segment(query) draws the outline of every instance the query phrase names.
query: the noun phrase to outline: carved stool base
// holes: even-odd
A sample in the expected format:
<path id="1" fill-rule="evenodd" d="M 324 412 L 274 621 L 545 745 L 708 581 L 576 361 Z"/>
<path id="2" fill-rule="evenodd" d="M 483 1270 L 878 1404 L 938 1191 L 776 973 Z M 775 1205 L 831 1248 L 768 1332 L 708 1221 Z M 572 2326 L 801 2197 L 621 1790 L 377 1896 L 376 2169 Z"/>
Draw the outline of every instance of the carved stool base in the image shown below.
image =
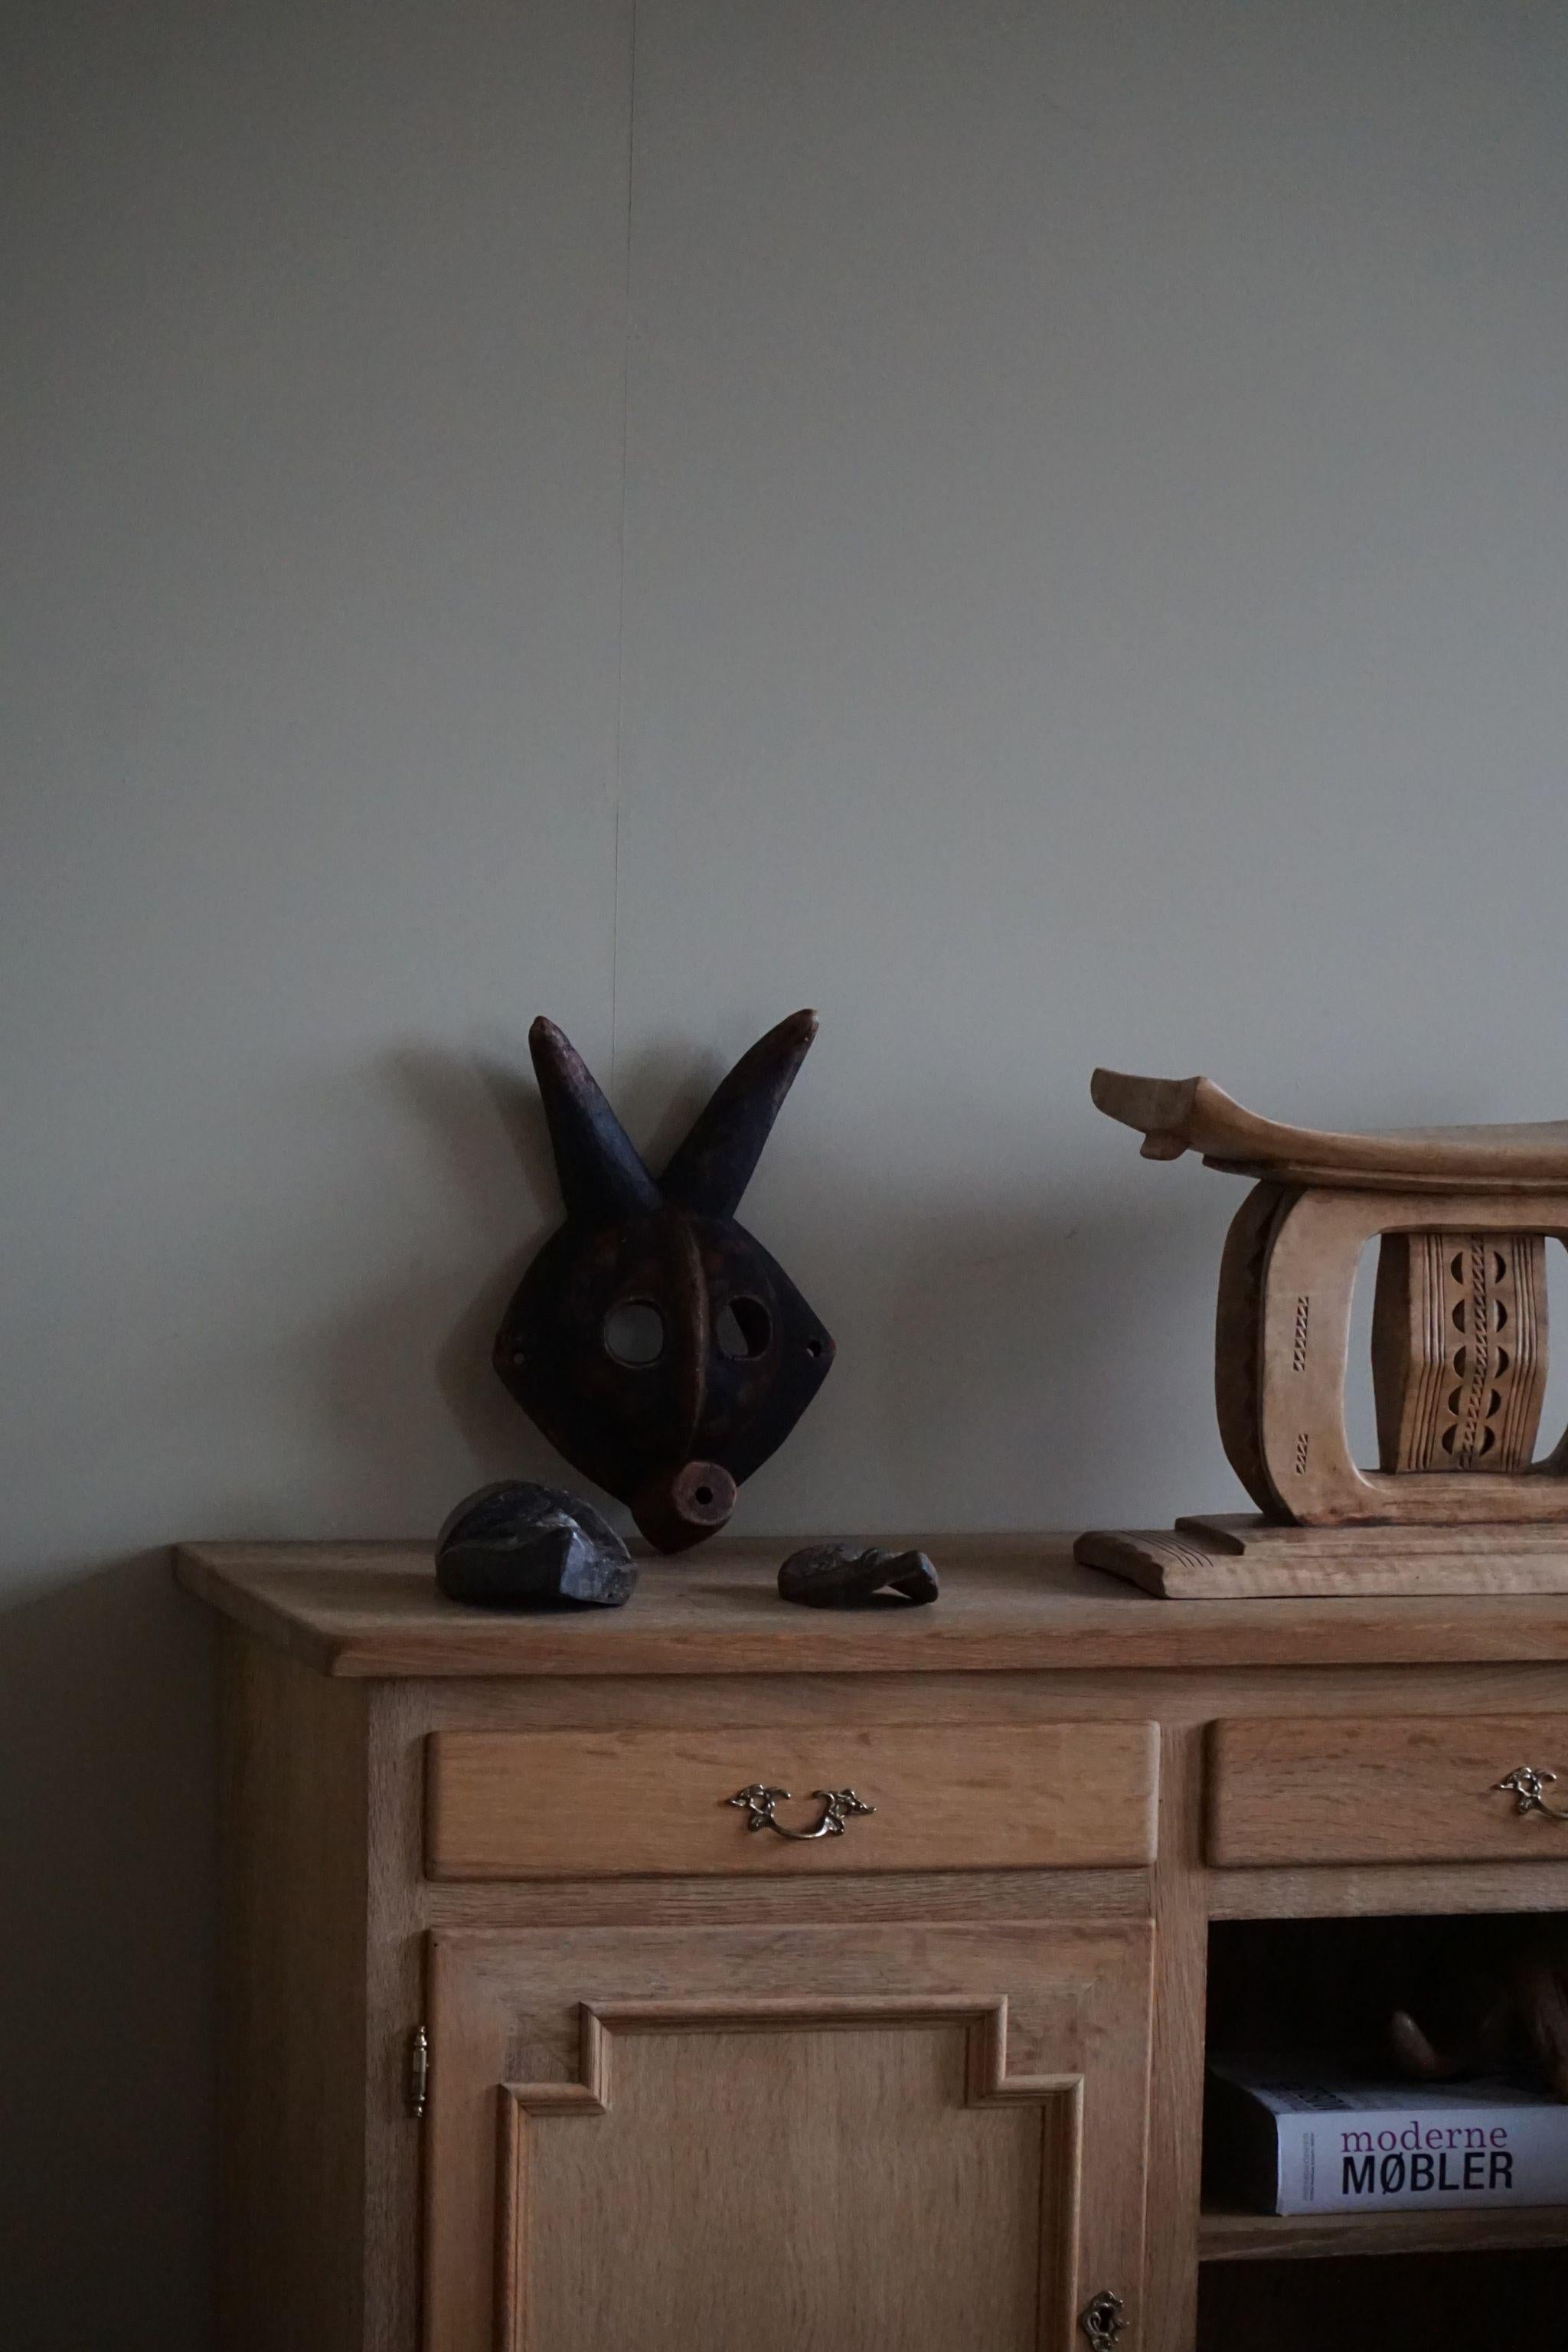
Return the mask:
<path id="1" fill-rule="evenodd" d="M 1531 1463 L 1547 1376 L 1544 1238 L 1568 1230 L 1568 1195 L 1477 1194 L 1296 1187 L 1261 1181 L 1234 1219 L 1222 1263 L 1216 1332 L 1216 1404 L 1226 1454 L 1265 1517 L 1309 1526 L 1553 1521 L 1568 1525 L 1568 1486 L 1563 1450 Z M 1352 1291 L 1363 1246 L 1377 1239 L 1381 1249 L 1372 1340 L 1381 1467 L 1363 1470 L 1352 1456 L 1342 1410 Z"/>
<path id="2" fill-rule="evenodd" d="M 1514 1523 L 1467 1526 L 1329 1528 L 1281 1526 L 1245 1514 L 1182 1518 L 1172 1530 L 1095 1531 L 1079 1538 L 1074 1557 L 1082 1565 L 1110 1571 L 1154 1596 L 1179 1599 L 1442 1597 L 1454 1595 L 1568 1593 L 1568 1528 Z"/>

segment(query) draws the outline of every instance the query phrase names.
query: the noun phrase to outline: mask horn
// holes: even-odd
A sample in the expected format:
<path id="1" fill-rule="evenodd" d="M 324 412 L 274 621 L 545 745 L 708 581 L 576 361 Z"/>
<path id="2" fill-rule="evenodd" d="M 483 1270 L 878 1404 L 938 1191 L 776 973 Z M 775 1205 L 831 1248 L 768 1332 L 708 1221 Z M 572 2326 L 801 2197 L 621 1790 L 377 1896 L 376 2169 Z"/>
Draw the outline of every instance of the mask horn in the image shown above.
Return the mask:
<path id="1" fill-rule="evenodd" d="M 545 1113 L 563 1198 L 568 1217 L 614 1217 L 657 1209 L 662 1204 L 659 1191 L 583 1059 L 555 1024 L 541 1015 L 531 1024 L 529 1045 Z"/>
<path id="2" fill-rule="evenodd" d="M 784 1098 L 818 1028 L 816 1013 L 805 1009 L 779 1024 L 749 1050 L 721 1084 L 668 1163 L 659 1182 L 666 1202 L 692 1212 L 718 1216 L 731 1216 L 741 1202 Z"/>

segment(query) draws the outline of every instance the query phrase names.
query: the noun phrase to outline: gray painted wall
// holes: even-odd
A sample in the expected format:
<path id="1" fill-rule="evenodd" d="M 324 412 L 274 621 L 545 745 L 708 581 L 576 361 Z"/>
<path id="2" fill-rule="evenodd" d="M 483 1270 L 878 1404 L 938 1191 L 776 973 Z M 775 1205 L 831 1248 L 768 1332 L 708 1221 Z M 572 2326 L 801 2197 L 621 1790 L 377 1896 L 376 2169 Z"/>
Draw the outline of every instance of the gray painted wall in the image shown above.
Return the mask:
<path id="1" fill-rule="evenodd" d="M 1568 387 L 1568 16 L 1524 0 L 285 0 L 252 8 L 54 0 L 5 15 L 3 850 L 5 1492 L 0 1634 L 9 2248 L 0 2275 L 7 2351 L 204 2344 L 212 1864 L 207 1633 L 167 1588 L 159 1548 L 180 1535 L 425 1534 L 468 1486 L 550 1463 L 483 1369 L 493 1314 L 555 1208 L 522 1074 L 526 1021 L 549 1009 L 598 1066 L 637 1136 L 663 1141 L 723 1062 L 782 1012 L 814 1002 L 825 1025 L 747 1207 L 840 1338 L 840 1363 L 812 1416 L 742 1498 L 744 1528 L 1134 1522 L 1237 1499 L 1210 1427 L 1207 1348 L 1215 1257 L 1236 1189 L 1191 1164 L 1152 1170 L 1087 1104 L 1090 1064 L 1212 1073 L 1268 1108 L 1342 1121 L 1560 1114 Z"/>

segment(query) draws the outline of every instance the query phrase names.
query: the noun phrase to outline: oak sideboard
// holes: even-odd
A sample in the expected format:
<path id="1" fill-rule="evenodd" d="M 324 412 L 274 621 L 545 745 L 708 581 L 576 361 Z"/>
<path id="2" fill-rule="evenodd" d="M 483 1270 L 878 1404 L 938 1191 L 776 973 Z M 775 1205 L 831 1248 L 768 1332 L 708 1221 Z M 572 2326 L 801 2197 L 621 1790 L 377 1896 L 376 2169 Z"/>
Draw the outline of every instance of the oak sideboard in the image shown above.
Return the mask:
<path id="1" fill-rule="evenodd" d="M 1072 1563 L 1068 1538 L 929 1541 L 944 1576 L 937 1605 L 837 1613 L 785 1607 L 773 1587 L 783 1542 L 720 1544 L 675 1564 L 652 1560 L 624 1611 L 520 1617 L 466 1612 L 437 1594 L 426 1549 L 385 1545 L 184 1547 L 175 1573 L 220 1619 L 222 1800 L 220 2341 L 225 2352 L 1100 2352 L 1559 2345 L 1568 2272 L 1568 2209 L 1420 2211 L 1289 2221 L 1205 2200 L 1202 2156 L 1205 2048 L 1272 2019 L 1282 2044 L 1322 2048 L 1461 1936 L 1468 1967 L 1568 1912 L 1568 1821 L 1521 1812 L 1498 1782 L 1521 1767 L 1568 1774 L 1568 1598 L 1163 1601 Z"/>

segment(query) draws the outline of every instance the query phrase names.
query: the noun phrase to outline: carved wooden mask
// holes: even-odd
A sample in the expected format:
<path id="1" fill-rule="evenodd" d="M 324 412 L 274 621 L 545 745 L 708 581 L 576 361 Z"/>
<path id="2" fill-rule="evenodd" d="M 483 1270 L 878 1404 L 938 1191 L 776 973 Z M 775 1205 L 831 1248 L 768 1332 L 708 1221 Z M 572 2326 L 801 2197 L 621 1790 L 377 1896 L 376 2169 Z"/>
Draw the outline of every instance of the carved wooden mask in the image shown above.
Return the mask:
<path id="1" fill-rule="evenodd" d="M 721 1083 L 658 1179 L 652 1177 L 579 1055 L 554 1024 L 538 1018 L 529 1034 L 567 1216 L 538 1253 L 512 1299 L 497 1337 L 494 1363 L 503 1382 L 560 1453 L 581 1473 L 628 1505 L 641 1531 L 662 1550 L 677 1551 L 706 1539 L 729 1519 L 738 1486 L 781 1445 L 828 1373 L 835 1342 L 775 1260 L 733 1217 L 781 1106 L 817 1029 L 816 1013 L 802 1011 L 767 1033 Z"/>

